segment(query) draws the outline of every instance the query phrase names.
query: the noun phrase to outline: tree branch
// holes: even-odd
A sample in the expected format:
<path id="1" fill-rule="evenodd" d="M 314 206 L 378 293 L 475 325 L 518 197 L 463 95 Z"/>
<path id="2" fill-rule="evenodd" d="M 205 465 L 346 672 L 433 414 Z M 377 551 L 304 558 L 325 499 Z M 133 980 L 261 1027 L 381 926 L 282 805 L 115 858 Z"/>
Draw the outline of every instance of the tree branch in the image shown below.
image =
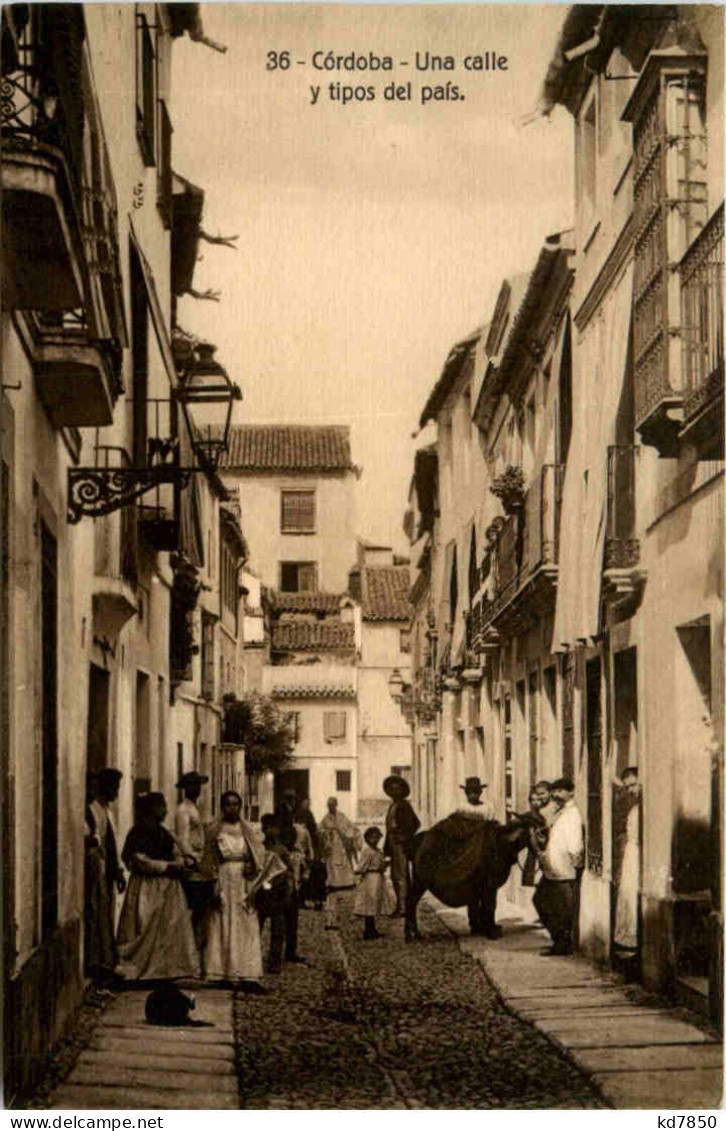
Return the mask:
<path id="1" fill-rule="evenodd" d="M 189 287 L 185 293 L 198 300 L 206 300 L 216 302 L 220 302 L 221 291 L 215 291 L 210 288 L 203 292 L 199 292 L 191 287 Z"/>

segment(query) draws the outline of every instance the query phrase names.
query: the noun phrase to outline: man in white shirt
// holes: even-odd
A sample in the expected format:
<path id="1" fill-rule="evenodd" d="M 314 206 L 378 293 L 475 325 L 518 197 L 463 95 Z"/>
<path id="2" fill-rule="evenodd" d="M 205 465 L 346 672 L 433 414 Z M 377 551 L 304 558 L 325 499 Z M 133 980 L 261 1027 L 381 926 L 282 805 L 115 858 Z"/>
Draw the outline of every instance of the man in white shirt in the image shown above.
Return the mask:
<path id="1" fill-rule="evenodd" d="M 582 817 L 574 801 L 574 785 L 570 778 L 559 778 L 552 784 L 551 795 L 559 809 L 552 822 L 546 847 L 538 855 L 543 877 L 537 887 L 533 901 L 542 922 L 552 937 L 553 947 L 544 953 L 556 955 L 572 955 L 577 882 L 583 865 L 584 845 Z"/>
<path id="2" fill-rule="evenodd" d="M 213 893 L 213 882 L 201 872 L 201 863 L 205 846 L 204 826 L 196 803 L 200 797 L 202 786 L 209 781 L 208 777 L 195 771 L 191 771 L 182 775 L 176 786 L 184 792 L 184 798 L 178 805 L 175 813 L 174 830 L 176 840 L 188 867 L 192 869 L 182 880 L 191 914 L 196 943 L 201 956 L 204 942 L 204 924 L 208 904 Z"/>

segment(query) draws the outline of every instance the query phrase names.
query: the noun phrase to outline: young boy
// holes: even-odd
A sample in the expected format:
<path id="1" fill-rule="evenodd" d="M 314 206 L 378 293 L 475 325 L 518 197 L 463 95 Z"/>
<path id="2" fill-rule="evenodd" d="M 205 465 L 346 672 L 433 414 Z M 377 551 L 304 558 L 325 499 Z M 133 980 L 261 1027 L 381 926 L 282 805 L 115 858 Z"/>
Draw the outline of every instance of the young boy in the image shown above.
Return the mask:
<path id="1" fill-rule="evenodd" d="M 384 875 L 388 862 L 379 848 L 382 834 L 378 828 L 371 826 L 364 833 L 365 846 L 359 856 L 355 871 L 360 877 L 354 903 L 353 913 L 364 918 L 364 928 L 363 939 L 367 941 L 384 937 L 376 930 L 376 915 L 391 915 L 395 909 L 395 898 L 391 889 L 385 882 Z"/>

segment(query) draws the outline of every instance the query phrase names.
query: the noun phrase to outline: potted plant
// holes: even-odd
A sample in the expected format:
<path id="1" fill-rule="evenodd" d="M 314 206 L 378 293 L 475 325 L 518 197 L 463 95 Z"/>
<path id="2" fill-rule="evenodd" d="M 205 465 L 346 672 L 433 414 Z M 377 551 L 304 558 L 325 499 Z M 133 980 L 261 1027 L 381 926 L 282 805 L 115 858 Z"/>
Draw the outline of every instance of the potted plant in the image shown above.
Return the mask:
<path id="1" fill-rule="evenodd" d="M 495 478 L 490 489 L 491 493 L 498 497 L 506 514 L 513 514 L 520 510 L 524 502 L 525 490 L 524 476 L 521 468 L 509 465 L 502 474 Z"/>

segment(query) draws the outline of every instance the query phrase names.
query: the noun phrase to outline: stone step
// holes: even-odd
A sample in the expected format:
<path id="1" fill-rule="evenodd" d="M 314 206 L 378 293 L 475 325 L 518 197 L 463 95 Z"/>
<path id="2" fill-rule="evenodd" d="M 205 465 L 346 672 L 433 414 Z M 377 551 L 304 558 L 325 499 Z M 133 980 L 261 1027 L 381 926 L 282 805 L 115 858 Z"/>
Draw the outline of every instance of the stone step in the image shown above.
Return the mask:
<path id="1" fill-rule="evenodd" d="M 234 1060 L 200 1056 L 181 1056 L 177 1053 L 169 1054 L 161 1054 L 157 1052 L 141 1052 L 137 1043 L 133 1049 L 121 1051 L 86 1049 L 80 1056 L 76 1064 L 81 1066 L 102 1065 L 108 1066 L 110 1076 L 118 1069 L 128 1068 L 155 1069 L 166 1072 L 175 1070 L 179 1072 L 199 1074 L 204 1076 L 208 1074 L 236 1076 Z"/>
<path id="2" fill-rule="evenodd" d="M 669 1045 L 658 1045 L 640 1048 L 606 1048 L 589 1050 L 585 1049 L 578 1053 L 578 1061 L 587 1071 L 601 1073 L 612 1071 L 633 1071 L 699 1068 L 720 1068 L 723 1064 L 724 1055 L 722 1048 L 716 1043 L 711 1044 Z"/>
<path id="3" fill-rule="evenodd" d="M 127 1036 L 131 1039 L 151 1044 L 158 1039 L 169 1041 L 193 1041 L 198 1044 L 233 1044 L 232 1024 L 210 1027 L 173 1027 L 151 1026 L 144 1024 L 128 1024 L 111 1020 L 101 1029 L 110 1035 Z"/>
<path id="4" fill-rule="evenodd" d="M 720 1106 L 723 1092 L 723 1081 L 721 1071 L 714 1069 L 690 1069 L 677 1071 L 608 1073 L 601 1076 L 596 1074 L 593 1078 L 618 1109 L 634 1108 L 667 1110 L 672 1109 L 715 1109 Z"/>
<path id="5" fill-rule="evenodd" d="M 99 1110 L 184 1109 L 208 1110 L 239 1109 L 238 1096 L 210 1091 L 203 1093 L 174 1092 L 148 1088 L 137 1088 L 90 1085 L 63 1084 L 54 1094 L 51 1105 L 53 1109 Z"/>
<path id="6" fill-rule="evenodd" d="M 622 1022 L 616 1018 L 604 1019 L 599 1026 L 573 1018 L 570 1023 L 564 1020 L 550 1021 L 538 1020 L 534 1023 L 541 1030 L 554 1037 L 569 1048 L 644 1046 L 662 1044 L 699 1044 L 713 1042 L 711 1038 L 687 1023 L 659 1017 L 637 1018 Z"/>
<path id="7" fill-rule="evenodd" d="M 122 1053 L 139 1052 L 142 1048 L 150 1055 L 164 1055 L 184 1057 L 218 1059 L 234 1062 L 234 1048 L 230 1043 L 208 1044 L 199 1044 L 192 1040 L 183 1041 L 175 1040 L 155 1039 L 153 1044 L 142 1044 L 137 1037 L 126 1035 L 113 1036 L 114 1030 L 106 1030 L 102 1032 L 97 1030 L 93 1035 L 88 1047 L 98 1052 L 113 1051 Z"/>
<path id="8" fill-rule="evenodd" d="M 203 1075 L 198 1073 L 187 1073 L 171 1064 L 164 1070 L 150 1067 L 144 1068 L 114 1065 L 112 1069 L 107 1063 L 91 1064 L 77 1064 L 66 1083 L 70 1085 L 127 1087 L 190 1093 L 238 1095 L 238 1085 L 235 1077 L 224 1073 L 211 1072 Z"/>

